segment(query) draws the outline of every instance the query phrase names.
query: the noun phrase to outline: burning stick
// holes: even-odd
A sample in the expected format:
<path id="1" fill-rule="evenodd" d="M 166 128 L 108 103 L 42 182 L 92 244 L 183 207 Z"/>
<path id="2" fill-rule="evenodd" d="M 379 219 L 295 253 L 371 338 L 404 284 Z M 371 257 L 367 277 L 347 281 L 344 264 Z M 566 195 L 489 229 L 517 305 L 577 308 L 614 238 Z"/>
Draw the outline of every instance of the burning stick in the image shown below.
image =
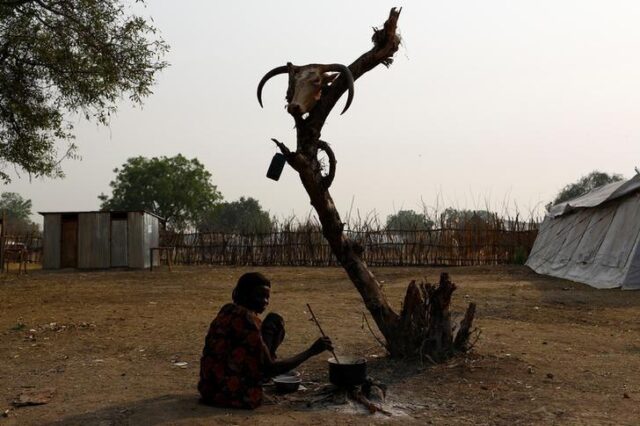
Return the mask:
<path id="1" fill-rule="evenodd" d="M 370 414 L 374 414 L 378 412 L 388 416 L 392 416 L 392 414 L 381 407 L 373 403 L 359 390 L 354 390 L 349 394 L 353 399 L 365 406 L 368 410 Z"/>

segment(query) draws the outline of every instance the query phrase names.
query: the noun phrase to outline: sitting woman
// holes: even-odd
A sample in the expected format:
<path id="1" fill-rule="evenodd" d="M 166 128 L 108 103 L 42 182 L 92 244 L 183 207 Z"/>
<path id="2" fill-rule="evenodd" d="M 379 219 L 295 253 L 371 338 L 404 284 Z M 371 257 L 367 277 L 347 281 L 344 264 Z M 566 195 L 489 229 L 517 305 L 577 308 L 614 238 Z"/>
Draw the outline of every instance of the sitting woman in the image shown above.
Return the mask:
<path id="1" fill-rule="evenodd" d="M 232 294 L 233 303 L 226 304 L 220 311 L 209 327 L 201 359 L 199 389 L 203 402 L 214 406 L 254 409 L 262 403 L 263 390 L 261 385 L 264 380 L 291 370 L 310 358 L 332 348 L 330 338 L 320 338 L 305 351 L 288 359 L 276 360 L 276 350 L 285 337 L 284 322 L 281 316 L 270 312 L 262 323 L 257 314 L 263 313 L 268 305 L 270 294 L 270 281 L 259 273 L 246 273 L 239 280 Z"/>

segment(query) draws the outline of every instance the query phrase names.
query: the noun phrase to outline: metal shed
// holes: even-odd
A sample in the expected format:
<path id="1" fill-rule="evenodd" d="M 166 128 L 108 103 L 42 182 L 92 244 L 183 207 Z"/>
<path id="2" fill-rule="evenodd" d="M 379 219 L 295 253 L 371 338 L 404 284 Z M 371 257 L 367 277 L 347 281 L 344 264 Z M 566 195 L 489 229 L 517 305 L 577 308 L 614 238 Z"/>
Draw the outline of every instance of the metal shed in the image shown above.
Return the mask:
<path id="1" fill-rule="evenodd" d="M 43 242 L 43 269 L 77 268 L 82 269 L 102 269 L 114 267 L 147 268 L 151 266 L 150 249 L 159 245 L 159 226 L 163 219 L 152 213 L 145 211 L 86 211 L 84 212 L 39 212 L 44 217 Z M 153 265 L 158 265 L 156 259 Z"/>

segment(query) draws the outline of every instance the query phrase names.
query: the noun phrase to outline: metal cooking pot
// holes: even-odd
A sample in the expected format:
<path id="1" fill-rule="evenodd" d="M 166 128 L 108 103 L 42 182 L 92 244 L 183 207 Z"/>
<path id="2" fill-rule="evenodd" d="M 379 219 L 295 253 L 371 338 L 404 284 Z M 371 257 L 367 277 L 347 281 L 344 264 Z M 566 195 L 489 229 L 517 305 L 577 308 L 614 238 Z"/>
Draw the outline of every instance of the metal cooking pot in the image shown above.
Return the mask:
<path id="1" fill-rule="evenodd" d="M 331 383 L 340 387 L 347 387 L 360 385 L 366 381 L 367 377 L 367 366 L 366 359 L 362 358 L 340 356 L 339 359 L 340 363 L 337 363 L 333 357 L 328 360 L 329 368 L 329 378 Z"/>

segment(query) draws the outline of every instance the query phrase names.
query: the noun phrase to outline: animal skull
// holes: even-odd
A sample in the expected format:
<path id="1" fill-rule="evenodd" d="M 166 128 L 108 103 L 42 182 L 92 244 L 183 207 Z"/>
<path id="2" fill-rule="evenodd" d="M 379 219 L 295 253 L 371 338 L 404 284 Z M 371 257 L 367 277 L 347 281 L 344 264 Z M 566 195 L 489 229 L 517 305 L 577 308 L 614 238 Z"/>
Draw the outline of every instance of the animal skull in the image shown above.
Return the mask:
<path id="1" fill-rule="evenodd" d="M 303 66 L 296 66 L 289 63 L 285 66 L 275 68 L 267 73 L 261 80 L 258 86 L 257 95 L 259 103 L 262 107 L 262 102 L 261 98 L 263 85 L 272 77 L 279 74 L 289 74 L 289 85 L 286 98 L 287 102 L 287 110 L 291 115 L 300 116 L 311 111 L 322 95 L 322 90 L 330 85 L 337 77 L 339 72 L 345 74 L 349 85 L 349 92 L 347 102 L 342 113 L 346 112 L 350 105 L 353 98 L 353 77 L 347 66 L 339 64 L 311 64 Z"/>

